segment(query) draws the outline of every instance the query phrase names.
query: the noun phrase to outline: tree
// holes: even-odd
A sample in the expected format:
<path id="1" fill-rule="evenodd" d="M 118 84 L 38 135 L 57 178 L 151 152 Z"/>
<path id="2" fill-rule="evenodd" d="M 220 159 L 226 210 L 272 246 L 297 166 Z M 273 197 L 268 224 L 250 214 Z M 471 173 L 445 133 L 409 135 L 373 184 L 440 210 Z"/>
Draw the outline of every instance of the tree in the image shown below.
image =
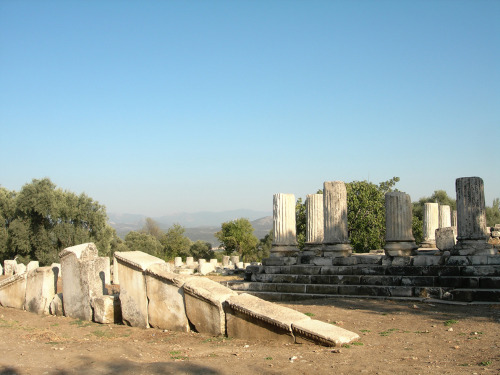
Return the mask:
<path id="1" fill-rule="evenodd" d="M 224 249 L 226 255 L 230 255 L 233 253 L 240 255 L 244 261 L 253 261 L 256 257 L 255 253 L 258 240 L 253 233 L 254 229 L 248 219 L 244 218 L 240 218 L 233 221 L 222 223 L 220 232 L 215 233 L 215 237 L 220 241 L 221 245 Z"/>
<path id="2" fill-rule="evenodd" d="M 157 257 L 162 257 L 163 253 L 163 247 L 161 243 L 152 235 L 140 232 L 132 231 L 125 236 L 125 244 L 129 251 L 141 251 Z"/>
<path id="3" fill-rule="evenodd" d="M 164 248 L 165 258 L 170 260 L 178 256 L 185 258 L 190 255 L 191 240 L 184 235 L 186 229 L 177 223 L 170 227 L 167 231 L 161 238 L 160 241 Z"/>
<path id="4" fill-rule="evenodd" d="M 499 198 L 495 198 L 492 203 L 492 207 L 485 207 L 486 213 L 487 226 L 493 227 L 496 224 L 500 224 L 500 200 Z"/>
<path id="5" fill-rule="evenodd" d="M 190 251 L 191 256 L 195 259 L 211 259 L 215 258 L 215 254 L 210 243 L 200 240 L 198 240 L 192 244 L 189 251 Z"/>
<path id="6" fill-rule="evenodd" d="M 147 217 L 149 218 L 146 218 L 145 223 L 143 227 L 140 231 L 140 232 L 145 233 L 151 235 L 160 241 L 164 234 L 164 233 L 160 228 L 157 222 L 151 218 Z"/>
<path id="7" fill-rule="evenodd" d="M 3 227 L 0 231 L 0 256 L 4 258 L 12 258 L 18 254 L 20 261 L 38 260 L 43 266 L 59 260 L 58 254 L 64 248 L 86 242 L 95 242 L 101 255 L 109 255 L 111 249 L 110 244 L 115 232 L 107 223 L 107 218 L 105 207 L 84 194 L 79 195 L 57 188 L 49 178 L 39 180 L 34 179 L 31 183 L 24 185 L 19 193 L 10 192 L 5 189 L 0 189 L 0 211 Z"/>
<path id="8" fill-rule="evenodd" d="M 295 210 L 296 214 L 296 239 L 298 244 L 298 248 L 301 250 L 304 248 L 306 240 L 307 223 L 307 219 L 306 204 L 302 202 L 302 198 L 298 198 L 296 202 L 296 206 Z"/>
<path id="9" fill-rule="evenodd" d="M 265 258 L 269 257 L 272 246 L 273 238 L 273 230 L 272 230 L 267 234 L 266 234 L 264 238 L 260 239 L 257 245 L 256 252 L 256 261 L 260 261 Z"/>

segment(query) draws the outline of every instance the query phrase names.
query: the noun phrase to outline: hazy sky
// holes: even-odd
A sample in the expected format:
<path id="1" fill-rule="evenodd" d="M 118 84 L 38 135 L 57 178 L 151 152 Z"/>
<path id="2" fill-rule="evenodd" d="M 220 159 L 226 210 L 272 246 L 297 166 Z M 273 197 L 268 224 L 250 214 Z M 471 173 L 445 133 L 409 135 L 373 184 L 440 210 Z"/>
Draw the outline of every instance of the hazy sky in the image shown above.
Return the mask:
<path id="1" fill-rule="evenodd" d="M 272 195 L 279 192 L 304 197 L 330 180 L 382 182 L 396 175 L 402 179 L 396 186 L 416 200 L 442 188 L 455 197 L 455 178 L 475 175 L 484 178 L 487 205 L 500 193 L 500 1 L 275 1 L 271 0 L 205 1 L 39 1 L 5 0 L 0 1 L 0 185 L 16 191 L 34 178 L 48 177 L 59 187 L 78 193 L 84 192 L 107 207 L 108 212 L 137 213 L 154 216 L 178 212 L 215 211 L 243 208 L 272 211 Z"/>

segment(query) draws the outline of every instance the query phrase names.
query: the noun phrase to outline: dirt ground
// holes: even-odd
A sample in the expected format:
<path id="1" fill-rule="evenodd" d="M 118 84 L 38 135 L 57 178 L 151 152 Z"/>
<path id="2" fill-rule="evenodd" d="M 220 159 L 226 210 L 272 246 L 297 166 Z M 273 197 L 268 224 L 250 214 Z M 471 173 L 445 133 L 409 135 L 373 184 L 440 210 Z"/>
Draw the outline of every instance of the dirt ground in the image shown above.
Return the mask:
<path id="1" fill-rule="evenodd" d="M 329 348 L 308 344 L 283 344 L 217 337 L 210 337 L 199 334 L 135 328 L 122 325 L 103 325 L 64 317 L 44 316 L 13 309 L 0 307 L 0 374 L 184 374 L 332 374 L 478 374 L 500 374 L 500 305 L 461 306 L 394 301 L 338 298 L 284 304 L 314 318 L 334 324 L 358 333 L 361 337 L 359 341 L 340 348 Z"/>

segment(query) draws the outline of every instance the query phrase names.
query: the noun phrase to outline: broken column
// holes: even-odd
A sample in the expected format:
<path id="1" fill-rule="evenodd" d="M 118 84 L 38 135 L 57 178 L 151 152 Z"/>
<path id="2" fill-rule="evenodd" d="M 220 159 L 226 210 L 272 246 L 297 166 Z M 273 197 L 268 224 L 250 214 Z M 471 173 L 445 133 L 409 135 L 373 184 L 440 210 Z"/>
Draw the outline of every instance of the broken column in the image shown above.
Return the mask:
<path id="1" fill-rule="evenodd" d="M 352 252 L 352 248 L 349 243 L 348 233 L 347 212 L 347 193 L 344 181 L 334 181 L 332 182 L 324 182 L 323 205 L 324 203 L 324 226 L 323 255 L 326 257 L 341 257 L 350 256 Z"/>
<path id="2" fill-rule="evenodd" d="M 52 267 L 39 267 L 27 273 L 26 293 L 25 302 L 25 310 L 42 315 L 48 315 L 50 305 L 56 293 L 57 283 L 57 276 Z"/>
<path id="3" fill-rule="evenodd" d="M 306 196 L 306 224 L 307 222 L 306 231 L 306 240 L 303 254 L 308 255 L 320 255 L 322 250 L 324 234 L 324 225 L 323 202 L 323 194 L 311 194 Z"/>
<path id="4" fill-rule="evenodd" d="M 63 301 L 65 314 L 70 317 L 83 320 L 91 321 L 93 316 L 91 301 L 93 297 L 104 295 L 104 270 L 101 274 L 98 258 L 98 250 L 94 243 L 87 243 L 70 247 L 65 249 L 59 253 L 61 264 L 62 277 Z"/>
<path id="5" fill-rule="evenodd" d="M 425 248 L 436 248 L 435 235 L 435 230 L 439 228 L 439 203 L 425 203 L 423 213 L 423 241 L 420 245 L 420 247 Z"/>
<path id="6" fill-rule="evenodd" d="M 390 192 L 385 195 L 386 225 L 386 243 L 384 248 L 387 256 L 410 256 L 417 248 L 412 232 L 412 206 L 409 194 L 401 192 Z"/>
<path id="7" fill-rule="evenodd" d="M 298 252 L 296 237 L 295 200 L 295 196 L 292 194 L 284 194 L 280 193 L 273 196 L 273 234 L 274 234 L 272 246 L 270 253 L 270 258 L 279 257 L 296 256 Z"/>
<path id="8" fill-rule="evenodd" d="M 438 227 L 440 228 L 444 228 L 451 227 L 451 209 L 449 205 L 439 205 L 439 218 Z"/>
<path id="9" fill-rule="evenodd" d="M 483 180 L 478 177 L 465 177 L 456 179 L 456 189 L 458 225 L 457 226 L 457 243 L 453 251 L 453 255 L 493 255 L 497 253 L 491 244 L 487 243 L 488 237 L 486 234 L 486 218 L 485 209 L 484 186 Z"/>

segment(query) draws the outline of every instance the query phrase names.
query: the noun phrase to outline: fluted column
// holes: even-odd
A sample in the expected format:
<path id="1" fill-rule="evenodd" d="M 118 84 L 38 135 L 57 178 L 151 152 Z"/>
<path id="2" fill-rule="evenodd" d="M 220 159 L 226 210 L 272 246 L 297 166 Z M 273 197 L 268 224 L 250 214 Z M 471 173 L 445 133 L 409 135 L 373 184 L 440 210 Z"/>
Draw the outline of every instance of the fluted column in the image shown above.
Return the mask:
<path id="1" fill-rule="evenodd" d="M 487 243 L 486 226 L 485 201 L 484 192 L 484 184 L 482 179 L 478 177 L 463 177 L 456 180 L 457 218 L 457 243 L 454 250 L 454 254 L 464 255 L 495 254 L 493 246 Z"/>
<path id="2" fill-rule="evenodd" d="M 412 232 L 412 206 L 409 194 L 401 192 L 390 192 L 385 195 L 386 236 L 385 253 L 389 256 L 410 256 L 417 248 Z"/>
<path id="3" fill-rule="evenodd" d="M 273 196 L 273 240 L 270 257 L 274 257 L 293 256 L 297 255 L 298 250 L 296 238 L 295 197 L 293 194 L 284 194 L 280 193 Z"/>
<path id="4" fill-rule="evenodd" d="M 435 235 L 435 230 L 439 228 L 439 203 L 424 203 L 423 220 L 423 241 L 420 246 L 424 248 L 436 248 Z"/>
<path id="5" fill-rule="evenodd" d="M 323 196 L 324 212 L 324 236 L 323 255 L 326 257 L 342 257 L 351 255 L 352 249 L 349 243 L 348 233 L 347 212 L 347 193 L 345 184 L 341 181 L 334 181 L 332 182 L 324 182 L 324 192 Z"/>
<path id="6" fill-rule="evenodd" d="M 439 220 L 438 227 L 440 228 L 444 228 L 451 227 L 451 209 L 449 205 L 439 205 Z"/>
<path id="7" fill-rule="evenodd" d="M 452 227 L 456 227 L 458 226 L 457 221 L 458 221 L 457 216 L 458 218 L 457 210 L 453 210 L 452 212 L 451 219 L 452 223 Z"/>
<path id="8" fill-rule="evenodd" d="M 304 253 L 310 252 L 312 256 L 314 254 L 319 255 L 322 248 L 324 236 L 323 194 L 311 194 L 306 196 L 306 219 L 307 223 L 306 230 L 306 240 L 304 249 Z"/>

